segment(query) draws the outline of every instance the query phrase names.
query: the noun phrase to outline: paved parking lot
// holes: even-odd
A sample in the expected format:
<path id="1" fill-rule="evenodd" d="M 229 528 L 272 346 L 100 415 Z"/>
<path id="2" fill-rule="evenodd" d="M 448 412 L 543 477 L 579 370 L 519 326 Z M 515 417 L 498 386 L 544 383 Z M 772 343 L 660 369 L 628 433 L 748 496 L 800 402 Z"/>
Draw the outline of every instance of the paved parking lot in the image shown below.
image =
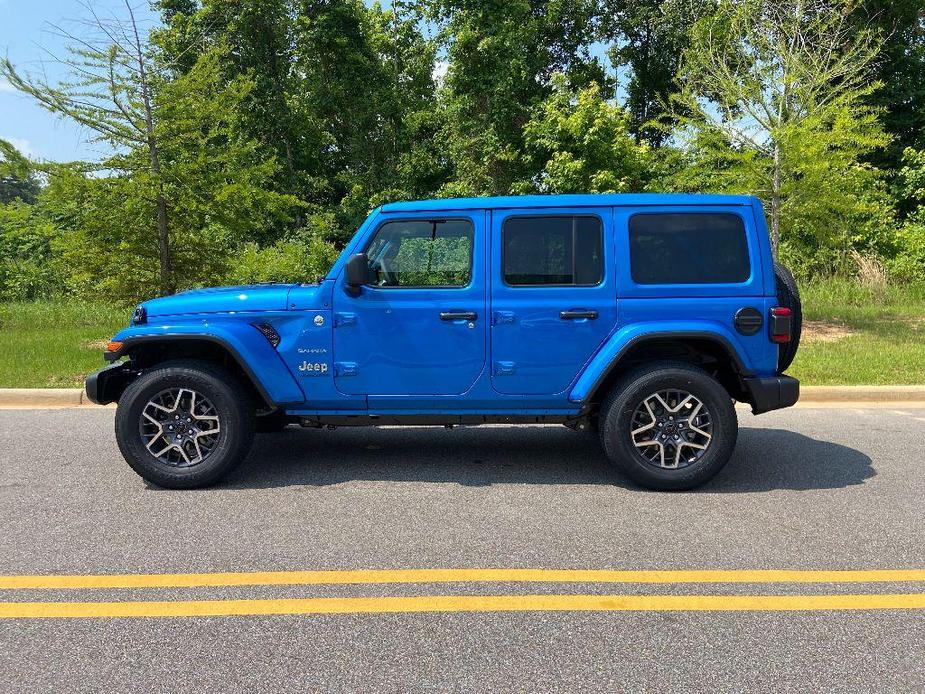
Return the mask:
<path id="1" fill-rule="evenodd" d="M 853 582 L 833 583 L 827 575 L 801 574 L 807 580 L 743 572 L 718 576 L 629 574 L 504 576 L 455 575 L 443 582 L 401 574 L 279 574 L 274 572 L 500 568 L 647 571 L 912 570 L 925 568 L 925 410 L 796 409 L 755 418 L 742 411 L 740 443 L 732 462 L 713 483 L 693 493 L 665 494 L 639 490 L 612 475 L 592 438 L 558 427 L 293 431 L 259 437 L 251 456 L 226 485 L 211 490 L 178 492 L 149 488 L 121 461 L 112 436 L 112 410 L 0 410 L 0 575 L 31 578 L 6 579 L 0 600 L 6 603 L 100 603 L 157 614 L 181 604 L 178 614 L 196 614 L 196 605 L 244 606 L 240 616 L 22 618 L 0 619 L 0 691 L 146 691 L 488 691 L 741 690 L 918 691 L 925 689 L 925 610 L 916 608 L 925 592 L 923 573 L 855 574 Z M 46 575 L 104 575 L 96 582 L 73 578 L 70 587 L 47 585 Z M 369 614 L 355 599 L 399 610 Z M 552 609 L 556 604 L 578 598 L 582 611 Z M 121 576 L 157 573 L 131 588 Z M 831 609 L 843 595 L 853 596 L 852 610 Z M 490 596 L 514 611 L 496 611 L 482 596 Z M 229 578 L 228 572 L 264 572 L 246 579 Z M 252 614 L 278 605 L 285 615 Z"/>

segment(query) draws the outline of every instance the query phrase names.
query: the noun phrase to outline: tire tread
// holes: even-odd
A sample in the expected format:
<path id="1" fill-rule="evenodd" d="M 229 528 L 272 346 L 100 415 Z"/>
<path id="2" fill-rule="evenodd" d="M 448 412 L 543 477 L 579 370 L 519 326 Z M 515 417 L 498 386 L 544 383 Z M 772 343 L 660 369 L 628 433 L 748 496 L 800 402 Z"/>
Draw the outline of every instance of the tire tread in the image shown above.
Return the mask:
<path id="1" fill-rule="evenodd" d="M 731 399 L 721 384 L 704 370 L 690 363 L 668 360 L 652 362 L 628 371 L 614 385 L 601 405 L 600 414 L 600 435 L 601 443 L 608 458 L 618 471 L 646 488 L 669 491 L 690 489 L 704 484 L 717 474 L 729 459 L 734 448 L 738 429 L 736 413 Z M 709 390 L 719 404 L 710 409 L 714 419 L 714 432 L 723 429 L 726 433 L 721 440 L 712 444 L 719 447 L 708 453 L 712 456 L 706 465 L 698 463 L 690 467 L 672 471 L 668 474 L 638 461 L 627 451 L 621 449 L 621 437 L 627 435 L 629 431 L 620 431 L 620 423 L 623 411 L 630 406 L 634 391 L 643 389 L 645 383 L 666 378 L 684 378 L 684 374 L 701 381 L 701 385 Z"/>
<path id="2" fill-rule="evenodd" d="M 164 361 L 144 372 L 128 386 L 119 399 L 115 420 L 116 440 L 126 462 L 145 480 L 162 487 L 176 489 L 200 488 L 214 484 L 231 472 L 245 457 L 253 442 L 255 406 L 249 393 L 239 381 L 227 370 L 209 362 L 191 359 Z M 155 462 L 139 449 L 140 442 L 135 441 L 137 422 L 132 414 L 138 399 L 160 379 L 166 378 L 184 381 L 199 379 L 212 388 L 224 389 L 233 422 L 226 422 L 237 441 L 225 442 L 226 448 L 219 452 L 224 456 L 216 460 L 208 459 L 201 464 L 175 472 Z"/>

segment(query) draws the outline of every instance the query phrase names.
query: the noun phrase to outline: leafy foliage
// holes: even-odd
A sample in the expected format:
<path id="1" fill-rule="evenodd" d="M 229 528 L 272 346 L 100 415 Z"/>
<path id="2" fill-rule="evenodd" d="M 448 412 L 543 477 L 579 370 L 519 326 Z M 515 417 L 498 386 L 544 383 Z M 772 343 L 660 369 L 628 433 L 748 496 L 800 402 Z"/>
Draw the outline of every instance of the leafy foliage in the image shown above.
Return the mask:
<path id="1" fill-rule="evenodd" d="M 10 60 L 0 62 L 0 74 L 47 109 L 81 124 L 111 152 L 99 161 L 64 164 L 31 161 L 0 140 L 0 295 L 12 298 L 62 294 L 130 300 L 214 282 L 310 281 L 322 273 L 371 208 L 393 200 L 458 195 L 681 190 L 757 194 L 765 201 L 780 256 L 804 276 L 855 273 L 855 253 L 885 265 L 894 281 L 925 281 L 925 85 L 925 20 L 918 0 L 628 0 L 400 0 L 371 4 L 358 0 L 155 0 L 162 21 L 148 33 L 139 29 L 128 4 L 121 20 L 90 17 L 92 36 L 71 36 L 61 83 L 18 70 Z"/>
<path id="2" fill-rule="evenodd" d="M 29 204 L 34 203 L 40 189 L 39 183 L 26 157 L 19 153 L 13 145 L 4 140 L 0 139 L 0 204 L 6 204 L 18 200 Z"/>
<path id="3" fill-rule="evenodd" d="M 56 277 L 51 260 L 51 242 L 55 234 L 52 226 L 38 219 L 33 207 L 19 200 L 0 206 L 0 299 L 31 299 L 53 295 L 56 291 Z"/>
<path id="4" fill-rule="evenodd" d="M 538 173 L 532 180 L 523 182 L 517 188 L 518 192 L 567 193 L 587 192 L 602 193 L 637 192 L 643 189 L 651 174 L 649 148 L 636 142 L 630 133 L 630 120 L 627 111 L 603 98 L 600 88 L 595 82 L 577 92 L 570 89 L 564 76 L 558 75 L 553 78 L 553 92 L 537 109 L 524 129 L 526 151 Z"/>
<path id="5" fill-rule="evenodd" d="M 856 245 L 876 246 L 882 226 L 890 223 L 890 201 L 879 183 L 879 172 L 862 160 L 864 156 L 889 142 L 868 99 L 879 86 L 870 80 L 871 66 L 881 45 L 878 36 L 867 30 L 855 30 L 846 17 L 850 6 L 841 0 L 720 0 L 716 12 L 695 23 L 683 63 L 684 89 L 673 97 L 680 141 L 687 161 L 675 178 L 675 188 L 753 193 L 762 197 L 768 205 L 773 247 L 782 239 L 801 254 L 821 247 L 843 255 Z"/>
<path id="6" fill-rule="evenodd" d="M 899 187 L 904 199 L 910 201 L 913 206 L 904 224 L 899 227 L 894 238 L 890 264 L 893 276 L 901 281 L 912 282 L 921 281 L 925 276 L 925 150 L 916 150 L 908 147 L 903 154 L 903 166 L 899 173 L 900 183 Z"/>
<path id="7" fill-rule="evenodd" d="M 715 1 L 709 0 L 604 0 L 602 21 L 604 35 L 614 41 L 609 53 L 614 65 L 630 70 L 626 86 L 626 107 L 630 115 L 630 130 L 638 137 L 657 147 L 664 143 L 674 122 L 669 106 L 670 96 L 681 90 L 678 75 L 682 57 L 690 42 L 690 29 L 695 22 L 715 10 Z"/>

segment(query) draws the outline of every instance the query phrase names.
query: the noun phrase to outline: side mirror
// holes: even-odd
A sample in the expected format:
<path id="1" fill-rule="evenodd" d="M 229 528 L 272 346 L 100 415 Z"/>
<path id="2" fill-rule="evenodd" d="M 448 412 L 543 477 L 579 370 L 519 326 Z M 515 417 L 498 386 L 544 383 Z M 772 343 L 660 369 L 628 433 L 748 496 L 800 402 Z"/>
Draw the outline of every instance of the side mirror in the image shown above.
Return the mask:
<path id="1" fill-rule="evenodd" d="M 368 256 L 364 253 L 352 255 L 347 262 L 345 271 L 346 277 L 346 285 L 356 293 L 359 293 L 359 289 L 368 282 L 369 273 Z"/>

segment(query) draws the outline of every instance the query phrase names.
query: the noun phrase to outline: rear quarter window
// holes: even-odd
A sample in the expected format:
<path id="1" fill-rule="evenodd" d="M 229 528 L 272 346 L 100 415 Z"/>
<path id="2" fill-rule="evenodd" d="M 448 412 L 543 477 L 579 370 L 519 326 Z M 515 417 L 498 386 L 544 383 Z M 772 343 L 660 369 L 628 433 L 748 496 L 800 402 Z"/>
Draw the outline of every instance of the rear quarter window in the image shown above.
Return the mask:
<path id="1" fill-rule="evenodd" d="M 740 216 L 729 213 L 645 213 L 632 216 L 629 221 L 630 261 L 632 278 L 638 284 L 722 284 L 743 283 L 750 278 L 750 262 L 745 227 Z"/>

